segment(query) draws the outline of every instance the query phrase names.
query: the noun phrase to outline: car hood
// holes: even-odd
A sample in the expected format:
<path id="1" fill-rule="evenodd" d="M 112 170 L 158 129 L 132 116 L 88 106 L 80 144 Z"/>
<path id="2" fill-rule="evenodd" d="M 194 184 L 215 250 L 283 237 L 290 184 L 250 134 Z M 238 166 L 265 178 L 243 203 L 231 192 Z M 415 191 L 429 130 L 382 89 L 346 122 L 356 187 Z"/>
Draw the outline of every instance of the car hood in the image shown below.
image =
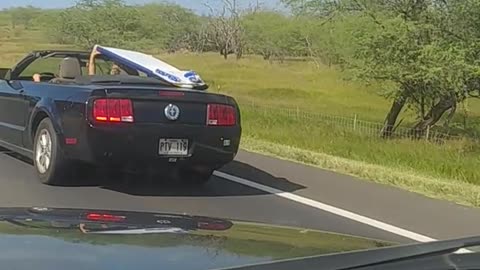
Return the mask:
<path id="1" fill-rule="evenodd" d="M 4 269 L 187 269 L 212 269 L 307 256 L 377 248 L 394 244 L 377 240 L 319 231 L 205 217 L 185 215 L 115 211 L 34 207 L 32 208 L 0 208 L 0 260 Z"/>

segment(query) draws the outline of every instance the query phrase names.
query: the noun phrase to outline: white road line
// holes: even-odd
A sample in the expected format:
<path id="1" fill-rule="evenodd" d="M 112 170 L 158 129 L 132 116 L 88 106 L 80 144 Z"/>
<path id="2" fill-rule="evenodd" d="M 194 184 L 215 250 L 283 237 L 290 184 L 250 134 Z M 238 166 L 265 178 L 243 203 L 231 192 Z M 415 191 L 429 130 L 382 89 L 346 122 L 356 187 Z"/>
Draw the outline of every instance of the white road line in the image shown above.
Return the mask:
<path id="1" fill-rule="evenodd" d="M 410 231 L 370 218 L 336 207 L 310 199 L 301 196 L 264 185 L 245 179 L 222 172 L 216 171 L 215 170 L 214 175 L 234 182 L 260 190 L 293 201 L 343 217 L 364 224 L 407 238 L 420 242 L 427 242 L 436 241 L 436 239 Z"/>
<path id="2" fill-rule="evenodd" d="M 425 242 L 438 241 L 436 239 L 420 234 L 383 222 L 357 214 L 346 210 L 323 203 L 297 195 L 264 185 L 242 178 L 218 171 L 214 171 L 214 175 L 234 182 L 260 190 L 283 198 L 315 208 L 367 225 L 377 228 L 384 231 L 420 242 Z M 453 253 L 459 254 L 464 253 L 471 253 L 474 252 L 468 249 L 462 248 Z"/>

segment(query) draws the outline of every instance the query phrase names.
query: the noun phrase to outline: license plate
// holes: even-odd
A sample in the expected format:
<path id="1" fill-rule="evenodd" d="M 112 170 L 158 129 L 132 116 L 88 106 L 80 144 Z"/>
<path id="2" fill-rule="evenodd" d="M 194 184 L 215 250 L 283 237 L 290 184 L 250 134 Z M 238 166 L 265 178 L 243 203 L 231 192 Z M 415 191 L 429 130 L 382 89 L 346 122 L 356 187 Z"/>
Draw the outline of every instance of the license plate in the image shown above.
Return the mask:
<path id="1" fill-rule="evenodd" d="M 172 156 L 184 156 L 188 155 L 188 140 L 186 139 L 160 139 L 159 142 L 159 155 Z"/>

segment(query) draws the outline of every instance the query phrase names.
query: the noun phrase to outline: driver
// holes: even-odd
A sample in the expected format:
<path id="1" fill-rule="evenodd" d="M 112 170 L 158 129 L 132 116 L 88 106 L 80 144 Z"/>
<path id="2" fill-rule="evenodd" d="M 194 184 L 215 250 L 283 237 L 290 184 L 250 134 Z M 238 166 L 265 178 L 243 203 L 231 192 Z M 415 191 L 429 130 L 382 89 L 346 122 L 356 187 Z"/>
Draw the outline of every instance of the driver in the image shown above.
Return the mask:
<path id="1" fill-rule="evenodd" d="M 42 77 L 41 73 L 34 73 L 32 77 L 34 82 L 41 82 Z M 56 80 L 55 79 L 60 77 L 59 75 L 51 73 L 53 74 L 53 78 L 50 78 L 50 81 Z M 61 70 L 62 66 L 63 65 L 59 64 L 58 69 L 58 74 L 61 74 Z M 70 57 L 67 57 L 62 60 L 65 60 L 69 58 Z"/>
<path id="2" fill-rule="evenodd" d="M 33 77 L 33 81 L 36 82 L 41 82 L 41 75 L 38 73 L 34 73 L 32 77 Z"/>

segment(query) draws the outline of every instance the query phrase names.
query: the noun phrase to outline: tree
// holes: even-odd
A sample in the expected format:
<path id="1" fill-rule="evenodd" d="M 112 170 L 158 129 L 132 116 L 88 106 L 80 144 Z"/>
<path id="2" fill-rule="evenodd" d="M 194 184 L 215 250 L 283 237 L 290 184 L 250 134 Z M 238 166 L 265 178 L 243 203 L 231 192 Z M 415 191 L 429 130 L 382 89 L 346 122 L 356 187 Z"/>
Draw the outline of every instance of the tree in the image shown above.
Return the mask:
<path id="1" fill-rule="evenodd" d="M 112 45 L 117 46 L 131 46 L 131 44 L 139 40 L 139 34 L 137 30 L 140 28 L 140 15 L 136 9 L 126 6 L 122 0 L 79 0 L 75 6 L 64 11 L 60 16 L 57 31 L 66 39 L 84 47 L 91 47 L 96 44 Z"/>
<path id="2" fill-rule="evenodd" d="M 191 11 L 184 8 L 178 5 L 165 3 L 166 4 L 148 4 L 138 8 L 138 10 L 141 14 L 140 22 L 141 26 L 138 30 L 142 40 L 149 40 L 151 43 L 173 52 L 182 49 L 192 49 L 191 40 L 194 34 L 199 31 L 201 23 L 199 17 Z"/>
<path id="3" fill-rule="evenodd" d="M 422 132 L 428 127 L 436 124 L 448 110 L 454 113 L 457 104 L 469 96 L 471 92 L 478 92 L 478 83 L 471 83 L 478 81 L 479 67 L 478 58 L 479 44 L 476 40 L 478 36 L 478 16 L 479 0 L 455 1 L 451 0 L 284 0 L 299 14 L 303 13 L 328 22 L 326 26 L 344 24 L 354 19 L 355 23 L 348 30 L 352 37 L 350 44 L 342 45 L 349 47 L 339 50 L 344 67 L 355 73 L 358 78 L 366 81 L 393 82 L 395 86 L 384 92 L 385 97 L 393 99 L 392 106 L 386 117 L 383 135 L 391 136 L 398 117 L 405 106 L 415 109 L 419 117 L 418 123 L 413 126 L 412 132 Z"/>
<path id="4" fill-rule="evenodd" d="M 25 28 L 29 28 L 31 25 L 31 21 L 40 15 L 40 9 L 32 6 L 28 6 L 24 7 L 18 7 L 7 9 L 6 12 L 10 15 L 10 19 L 12 27 L 13 28 L 15 29 L 18 25 L 23 25 Z"/>
<path id="5" fill-rule="evenodd" d="M 289 46 L 292 45 L 291 38 L 292 33 L 291 28 L 292 22 L 286 17 L 274 12 L 258 12 L 260 13 L 250 14 L 242 18 L 242 24 L 245 30 L 246 36 L 246 42 L 249 49 L 252 53 L 262 55 L 265 60 L 268 60 L 272 57 L 280 57 L 288 54 Z"/>
<path id="6" fill-rule="evenodd" d="M 238 6 L 236 0 L 223 0 L 223 6 L 220 12 L 215 12 L 213 8 L 209 7 L 211 11 L 211 14 L 208 21 L 206 36 L 209 42 L 213 44 L 224 58 L 227 59 L 229 54 L 234 53 L 238 59 L 242 57 L 244 44 L 244 30 L 241 24 L 240 18 L 241 16 L 241 11 Z"/>

